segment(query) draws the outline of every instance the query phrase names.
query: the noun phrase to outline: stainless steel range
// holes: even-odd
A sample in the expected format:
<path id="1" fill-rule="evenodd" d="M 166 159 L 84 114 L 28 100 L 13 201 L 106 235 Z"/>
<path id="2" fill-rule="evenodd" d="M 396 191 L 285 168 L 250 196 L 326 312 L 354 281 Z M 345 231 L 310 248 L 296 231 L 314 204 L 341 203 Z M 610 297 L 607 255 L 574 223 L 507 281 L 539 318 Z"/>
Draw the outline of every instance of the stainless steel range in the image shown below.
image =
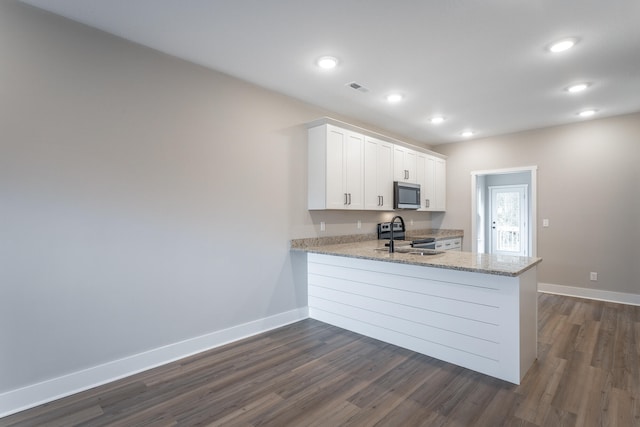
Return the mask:
<path id="1" fill-rule="evenodd" d="M 414 248 L 427 249 L 435 249 L 435 238 L 425 238 L 410 240 L 406 240 L 406 231 L 403 226 L 403 224 L 399 222 L 395 222 L 393 225 L 393 232 L 394 242 L 404 241 Z M 385 222 L 383 223 L 379 223 L 377 227 L 378 240 L 389 240 L 391 236 L 391 222 Z M 384 245 L 388 247 L 388 243 Z"/>

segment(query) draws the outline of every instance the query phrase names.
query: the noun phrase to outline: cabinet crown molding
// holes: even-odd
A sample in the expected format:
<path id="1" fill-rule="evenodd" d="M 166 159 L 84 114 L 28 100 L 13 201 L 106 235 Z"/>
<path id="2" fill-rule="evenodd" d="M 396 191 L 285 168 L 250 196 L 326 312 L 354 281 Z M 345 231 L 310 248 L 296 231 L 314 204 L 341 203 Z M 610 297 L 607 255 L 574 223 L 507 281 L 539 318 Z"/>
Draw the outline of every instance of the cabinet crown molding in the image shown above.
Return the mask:
<path id="1" fill-rule="evenodd" d="M 326 116 L 307 123 L 307 129 L 327 124 L 330 124 L 345 129 L 357 132 L 370 137 L 376 138 L 402 146 L 416 151 L 425 153 L 443 159 L 447 159 L 447 156 L 419 146 L 414 145 L 398 139 L 364 128 L 345 122 Z"/>

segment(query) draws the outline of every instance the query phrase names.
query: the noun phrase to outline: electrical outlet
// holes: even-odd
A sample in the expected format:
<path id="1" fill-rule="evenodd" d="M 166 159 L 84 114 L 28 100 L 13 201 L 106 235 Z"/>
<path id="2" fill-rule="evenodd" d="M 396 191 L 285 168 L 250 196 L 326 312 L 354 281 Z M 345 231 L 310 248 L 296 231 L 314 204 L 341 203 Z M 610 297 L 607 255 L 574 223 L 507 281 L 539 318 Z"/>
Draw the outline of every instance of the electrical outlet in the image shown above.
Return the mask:
<path id="1" fill-rule="evenodd" d="M 362 227 L 362 225 L 361 220 L 358 220 L 357 223 L 357 229 L 361 229 Z"/>
<path id="2" fill-rule="evenodd" d="M 598 273 L 596 272 L 590 272 L 590 280 L 593 281 L 597 281 L 598 279 Z"/>
<path id="3" fill-rule="evenodd" d="M 320 231 L 325 231 L 326 229 L 325 223 L 326 222 L 322 221 L 320 223 Z"/>
<path id="4" fill-rule="evenodd" d="M 410 221 L 410 225 L 413 226 L 414 225 L 414 221 L 412 218 Z"/>

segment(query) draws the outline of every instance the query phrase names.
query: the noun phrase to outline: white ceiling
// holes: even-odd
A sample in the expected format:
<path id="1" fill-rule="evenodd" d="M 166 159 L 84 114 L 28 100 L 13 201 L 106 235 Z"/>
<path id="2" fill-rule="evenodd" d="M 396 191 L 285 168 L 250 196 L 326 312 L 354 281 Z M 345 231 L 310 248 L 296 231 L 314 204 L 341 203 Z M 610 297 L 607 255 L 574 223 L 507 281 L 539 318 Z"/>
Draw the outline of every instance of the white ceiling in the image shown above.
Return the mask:
<path id="1" fill-rule="evenodd" d="M 474 129 L 477 138 L 585 120 L 575 114 L 585 108 L 597 108 L 596 118 L 640 111 L 640 1 L 634 0 L 201 0 L 24 0 L 25 2 L 175 56 L 209 67 L 282 93 L 429 144 L 459 141 L 462 129 Z M 555 40 L 571 36 L 580 38 L 576 47 L 562 54 L 550 54 L 545 48 Z M 341 61 L 333 72 L 321 71 L 313 63 L 321 55 L 333 55 Z M 572 95 L 563 90 L 568 84 L 585 81 L 593 84 L 586 92 Z M 403 102 L 391 105 L 383 98 L 393 90 L 405 94 Z M 441 113 L 448 119 L 439 126 L 429 124 L 428 117 Z M 370 89 L 367 94 L 345 86 L 354 81 Z"/>

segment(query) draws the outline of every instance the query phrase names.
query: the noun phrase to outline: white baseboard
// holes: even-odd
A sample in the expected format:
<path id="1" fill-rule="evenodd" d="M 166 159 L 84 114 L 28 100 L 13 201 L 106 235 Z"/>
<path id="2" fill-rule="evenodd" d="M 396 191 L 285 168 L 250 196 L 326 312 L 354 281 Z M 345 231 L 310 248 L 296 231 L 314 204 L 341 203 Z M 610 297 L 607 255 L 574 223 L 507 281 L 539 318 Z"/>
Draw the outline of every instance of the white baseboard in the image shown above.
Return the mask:
<path id="1" fill-rule="evenodd" d="M 238 340 L 308 318 L 308 308 L 304 307 L 201 336 L 154 349 L 49 380 L 6 392 L 0 394 L 0 418 L 30 408 L 135 374 L 159 366 Z"/>
<path id="2" fill-rule="evenodd" d="M 632 305 L 640 305 L 640 294 L 622 293 L 618 292 L 594 289 L 576 287 L 544 283 L 538 283 L 538 291 L 540 292 L 563 295 L 582 298 Z"/>

